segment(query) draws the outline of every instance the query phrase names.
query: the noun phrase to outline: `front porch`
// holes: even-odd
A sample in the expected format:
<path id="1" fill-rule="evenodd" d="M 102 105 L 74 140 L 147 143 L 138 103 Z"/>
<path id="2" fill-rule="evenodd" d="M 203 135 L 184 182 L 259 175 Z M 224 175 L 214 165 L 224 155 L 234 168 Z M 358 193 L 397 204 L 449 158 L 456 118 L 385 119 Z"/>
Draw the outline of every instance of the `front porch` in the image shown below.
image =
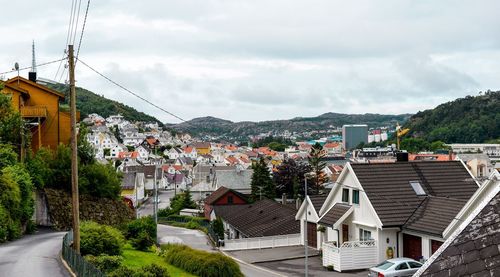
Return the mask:
<path id="1" fill-rule="evenodd" d="M 378 262 L 378 246 L 376 240 L 369 240 L 365 241 L 349 241 L 345 242 L 338 248 L 333 242 L 326 242 L 322 244 L 323 254 L 322 260 L 324 268 L 325 267 L 333 265 L 335 271 L 342 272 L 340 271 L 366 269 L 375 266 Z"/>

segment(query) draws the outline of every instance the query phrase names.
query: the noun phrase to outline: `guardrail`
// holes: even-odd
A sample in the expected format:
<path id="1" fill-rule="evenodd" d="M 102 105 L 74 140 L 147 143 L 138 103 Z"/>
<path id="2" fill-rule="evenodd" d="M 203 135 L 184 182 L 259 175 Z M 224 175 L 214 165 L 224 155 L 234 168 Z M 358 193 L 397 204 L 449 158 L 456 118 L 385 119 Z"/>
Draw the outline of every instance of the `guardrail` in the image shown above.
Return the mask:
<path id="1" fill-rule="evenodd" d="M 74 273 L 79 277 L 104 277 L 107 276 L 100 271 L 96 267 L 88 262 L 78 253 L 71 247 L 73 240 L 73 232 L 69 231 L 63 238 L 62 247 L 62 257 L 66 262 Z"/>

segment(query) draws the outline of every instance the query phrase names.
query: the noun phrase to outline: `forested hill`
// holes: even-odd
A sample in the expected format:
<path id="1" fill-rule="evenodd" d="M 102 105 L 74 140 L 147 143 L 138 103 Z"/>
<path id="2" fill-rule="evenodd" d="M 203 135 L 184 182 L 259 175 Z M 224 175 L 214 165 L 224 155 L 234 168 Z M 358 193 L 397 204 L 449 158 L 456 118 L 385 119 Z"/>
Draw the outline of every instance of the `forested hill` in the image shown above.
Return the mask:
<path id="1" fill-rule="evenodd" d="M 138 111 L 136 109 L 113 100 L 108 99 L 95 93 L 83 88 L 78 87 L 76 88 L 77 94 L 77 109 L 80 111 L 82 119 L 92 113 L 96 113 L 106 118 L 111 115 L 120 114 L 126 119 L 133 122 L 135 121 L 154 122 L 162 123 L 154 117 Z M 62 84 L 55 84 L 47 83 L 46 85 L 51 88 L 62 93 L 66 96 L 64 101 L 65 105 L 69 103 L 69 86 Z"/>
<path id="2" fill-rule="evenodd" d="M 208 136 L 232 138 L 243 138 L 247 139 L 249 135 L 257 135 L 261 133 L 274 132 L 280 133 L 286 130 L 300 133 L 305 132 L 325 130 L 334 126 L 339 127 L 345 124 L 368 124 L 369 127 L 389 126 L 393 126 L 398 122 L 405 122 L 410 116 L 410 114 L 392 115 L 370 114 L 352 114 L 326 113 L 315 117 L 299 117 L 287 120 L 278 120 L 255 122 L 246 121 L 242 122 L 234 122 L 212 117 L 204 117 L 198 118 L 179 124 L 173 124 L 167 125 L 171 128 L 180 131 L 185 131 L 198 136 Z"/>
<path id="3" fill-rule="evenodd" d="M 449 143 L 481 143 L 500 139 L 500 91 L 488 91 L 477 96 L 469 96 L 442 104 L 433 109 L 423 111 L 413 115 L 405 125 L 406 128 L 410 128 L 409 136 L 418 137 L 430 141 L 440 140 Z"/>

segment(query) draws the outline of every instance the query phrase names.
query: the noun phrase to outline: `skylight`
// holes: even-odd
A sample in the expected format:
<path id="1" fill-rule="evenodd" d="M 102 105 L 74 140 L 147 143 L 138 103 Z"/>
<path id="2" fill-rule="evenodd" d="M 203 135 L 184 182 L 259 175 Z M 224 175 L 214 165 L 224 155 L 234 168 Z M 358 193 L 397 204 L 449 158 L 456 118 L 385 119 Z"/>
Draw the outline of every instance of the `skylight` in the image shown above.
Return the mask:
<path id="1" fill-rule="evenodd" d="M 409 182 L 416 194 L 416 195 L 420 196 L 422 195 L 426 195 L 426 193 L 423 189 L 419 181 L 411 181 Z"/>

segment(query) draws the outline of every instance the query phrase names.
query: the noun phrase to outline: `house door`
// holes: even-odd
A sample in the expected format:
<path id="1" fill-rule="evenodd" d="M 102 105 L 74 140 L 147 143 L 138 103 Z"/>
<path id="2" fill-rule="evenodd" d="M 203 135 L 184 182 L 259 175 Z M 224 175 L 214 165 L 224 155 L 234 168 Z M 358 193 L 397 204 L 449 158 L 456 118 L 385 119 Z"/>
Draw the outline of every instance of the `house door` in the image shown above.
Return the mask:
<path id="1" fill-rule="evenodd" d="M 431 240 L 431 254 L 435 253 L 443 243 L 444 242 L 439 241 Z"/>
<path id="2" fill-rule="evenodd" d="M 308 222 L 307 225 L 307 234 L 308 246 L 312 247 L 317 248 L 317 225 L 314 223 Z"/>
<path id="3" fill-rule="evenodd" d="M 342 243 L 349 241 L 349 226 L 345 224 L 343 224 L 342 227 Z M 341 243 L 340 244 L 341 246 Z"/>
<path id="4" fill-rule="evenodd" d="M 403 256 L 405 257 L 414 259 L 418 261 L 421 258 L 422 254 L 422 244 L 421 237 L 405 234 L 403 234 Z"/>

